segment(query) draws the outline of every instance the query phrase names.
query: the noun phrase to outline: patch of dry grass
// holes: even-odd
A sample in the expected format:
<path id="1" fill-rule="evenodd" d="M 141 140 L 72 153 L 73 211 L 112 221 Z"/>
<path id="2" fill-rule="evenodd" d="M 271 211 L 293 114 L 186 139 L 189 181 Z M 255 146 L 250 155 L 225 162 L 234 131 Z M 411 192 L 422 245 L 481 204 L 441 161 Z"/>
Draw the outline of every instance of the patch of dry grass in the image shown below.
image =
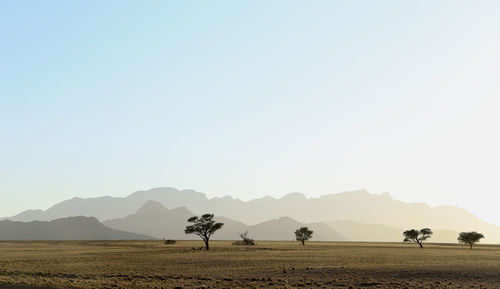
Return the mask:
<path id="1" fill-rule="evenodd" d="M 192 247 L 202 247 L 202 241 L 180 241 L 173 245 L 165 245 L 160 241 L 133 242 L 129 241 L 83 241 L 68 242 L 0 242 L 0 289 L 4 288 L 1 284 L 28 285 L 20 288 L 52 287 L 57 288 L 259 288 L 472 288 L 500 288 L 500 246 L 479 246 L 471 251 L 464 246 L 428 245 L 423 249 L 407 244 L 309 242 L 304 248 L 296 242 L 260 242 L 255 246 L 232 246 L 231 242 L 213 241 L 210 251 L 193 251 Z"/>

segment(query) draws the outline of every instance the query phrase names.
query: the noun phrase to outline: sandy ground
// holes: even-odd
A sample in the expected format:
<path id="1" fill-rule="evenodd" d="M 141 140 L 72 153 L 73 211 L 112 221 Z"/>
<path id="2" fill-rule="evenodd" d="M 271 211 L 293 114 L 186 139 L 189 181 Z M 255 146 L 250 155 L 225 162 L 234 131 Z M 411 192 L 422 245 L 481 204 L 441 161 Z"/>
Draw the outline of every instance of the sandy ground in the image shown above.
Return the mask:
<path id="1" fill-rule="evenodd" d="M 255 246 L 233 246 L 231 242 L 213 241 L 211 251 L 195 251 L 191 247 L 202 247 L 201 241 L 181 241 L 174 245 L 165 245 L 158 241 L 133 242 L 127 241 L 83 241 L 70 242 L 0 242 L 0 289 L 65 288 L 500 288 L 500 246 L 479 246 L 470 251 L 466 246 L 428 244 L 423 250 L 412 244 L 310 242 L 304 247 L 294 242 L 260 242 Z"/>

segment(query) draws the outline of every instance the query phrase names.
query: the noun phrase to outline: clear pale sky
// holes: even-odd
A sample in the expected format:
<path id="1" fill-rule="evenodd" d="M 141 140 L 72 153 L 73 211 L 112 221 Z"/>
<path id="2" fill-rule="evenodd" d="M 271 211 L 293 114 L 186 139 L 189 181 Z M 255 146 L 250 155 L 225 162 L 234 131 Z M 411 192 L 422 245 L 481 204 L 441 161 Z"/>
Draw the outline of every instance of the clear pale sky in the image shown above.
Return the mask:
<path id="1" fill-rule="evenodd" d="M 166 186 L 202 191 L 210 197 L 228 195 L 246 200 L 267 195 L 279 197 L 290 192 L 301 192 L 311 197 L 350 190 L 364 189 L 377 194 L 389 191 L 395 199 L 436 205 L 449 204 L 463 207 L 487 221 L 500 225 L 498 206 L 500 190 L 500 1 L 231 1 L 0 1 L 0 216 L 12 215 L 26 209 L 47 208 L 55 203 L 72 197 L 125 196 L 137 190 Z"/>

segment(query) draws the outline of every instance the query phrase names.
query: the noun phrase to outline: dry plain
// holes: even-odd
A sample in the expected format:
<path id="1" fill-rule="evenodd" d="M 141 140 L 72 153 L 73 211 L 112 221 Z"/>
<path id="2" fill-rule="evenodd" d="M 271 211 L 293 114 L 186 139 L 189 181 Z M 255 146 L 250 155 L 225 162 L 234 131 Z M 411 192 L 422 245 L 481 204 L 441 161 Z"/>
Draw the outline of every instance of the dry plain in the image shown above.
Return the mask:
<path id="1" fill-rule="evenodd" d="M 191 248 L 203 246 L 201 241 L 181 241 L 174 245 L 165 245 L 159 241 L 82 241 L 54 242 L 0 242 L 0 288 L 177 288 L 470 288 L 500 288 L 500 246 L 479 246 L 470 251 L 466 246 L 429 244 L 423 249 L 411 244 L 385 243 L 356 243 L 310 242 L 304 247 L 295 242 L 260 242 L 255 246 L 236 246 L 226 241 L 213 241 L 211 251 L 196 251 Z"/>

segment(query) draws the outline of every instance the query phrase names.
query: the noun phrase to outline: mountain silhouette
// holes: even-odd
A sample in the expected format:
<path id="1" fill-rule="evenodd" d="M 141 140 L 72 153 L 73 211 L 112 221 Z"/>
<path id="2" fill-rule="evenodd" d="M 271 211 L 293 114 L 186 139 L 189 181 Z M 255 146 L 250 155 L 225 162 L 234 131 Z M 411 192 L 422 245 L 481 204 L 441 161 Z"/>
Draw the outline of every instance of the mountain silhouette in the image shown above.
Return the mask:
<path id="1" fill-rule="evenodd" d="M 153 200 L 158 201 L 168 208 L 175 208 L 185 206 L 189 204 L 197 209 L 203 209 L 203 206 L 208 200 L 204 194 L 190 190 L 184 190 L 180 191 L 174 188 L 158 188 L 145 191 L 138 191 L 124 198 L 107 196 L 94 198 L 80 198 L 78 197 L 58 203 L 46 210 L 28 210 L 8 219 L 15 221 L 24 221 L 24 222 L 37 220 L 42 221 L 46 221 L 73 216 L 82 216 L 95 217 L 101 221 L 118 218 L 121 218 L 134 213 L 148 201 Z"/>
<path id="2" fill-rule="evenodd" d="M 337 231 L 351 241 L 396 242 L 402 241 L 402 234 L 403 230 L 399 228 L 392 227 L 380 224 L 366 224 L 350 220 L 336 220 L 334 221 L 328 221 L 323 223 L 337 230 Z"/>
<path id="3" fill-rule="evenodd" d="M 108 227 L 119 230 L 131 232 L 153 236 L 157 238 L 174 239 L 195 239 L 184 234 L 184 230 L 188 223 L 187 219 L 195 215 L 194 213 L 190 212 L 187 208 L 183 207 L 170 210 L 166 209 L 162 204 L 156 201 L 147 201 L 137 212 L 126 217 L 104 221 L 103 224 Z"/>
<path id="4" fill-rule="evenodd" d="M 402 233 L 405 229 L 392 227 L 381 224 L 366 224 L 349 220 L 336 220 L 332 221 L 324 222 L 324 224 L 329 226 L 344 236 L 350 241 L 377 242 L 400 242 L 404 239 Z M 432 230 L 435 232 L 429 240 L 429 242 L 442 243 L 456 243 L 458 234 L 460 234 L 456 231 L 448 230 L 441 230 Z"/>
<path id="5" fill-rule="evenodd" d="M 149 236 L 121 231 L 109 228 L 100 223 L 95 217 L 83 217 L 72 217 L 54 220 L 49 222 L 45 221 L 22 222 L 6 220 L 0 222 L 0 240 L 150 240 L 155 238 Z"/>
<path id="6" fill-rule="evenodd" d="M 187 219 L 195 215 L 184 207 L 170 210 L 166 209 L 161 203 L 154 201 L 149 201 L 135 213 L 124 218 L 105 221 L 104 224 L 110 228 L 142 234 L 150 235 L 158 238 L 175 239 L 198 239 L 198 237 L 193 235 L 185 235 L 184 230 L 188 224 Z M 259 240 L 294 240 L 294 231 L 300 227 L 307 226 L 317 232 L 314 235 L 314 240 L 323 241 L 337 241 L 348 240 L 333 229 L 324 224 L 319 223 L 309 224 L 304 224 L 287 217 L 272 220 L 259 224 L 250 226 L 234 220 L 223 217 L 215 217 L 215 221 L 224 223 L 224 227 L 213 236 L 213 240 L 234 240 L 239 239 L 239 233 L 248 231 L 252 238 Z"/>
<path id="7" fill-rule="evenodd" d="M 184 190 L 180 191 L 174 188 L 157 188 L 146 191 L 138 191 L 124 198 L 107 197 L 82 199 L 76 198 L 59 203 L 45 211 L 37 210 L 26 211 L 8 219 L 21 221 L 48 220 L 80 215 L 85 216 L 94 216 L 101 221 L 124 218 L 137 212 L 147 201 L 152 200 L 159 202 L 165 207 L 171 209 L 183 207 L 198 215 L 208 212 L 247 224 L 254 225 L 285 216 L 289 217 L 301 223 L 314 223 L 339 220 L 349 220 L 366 224 L 382 224 L 389 227 L 405 229 L 429 227 L 435 230 L 468 231 L 479 231 L 486 235 L 485 242 L 500 243 L 500 227 L 484 222 L 464 209 L 450 206 L 431 207 L 424 203 L 408 203 L 392 199 L 389 194 L 377 195 L 363 190 L 326 195 L 316 198 L 307 198 L 301 193 L 292 193 L 280 198 L 266 197 L 248 201 L 244 201 L 227 196 L 209 199 L 202 193 L 191 190 Z"/>
<path id="8" fill-rule="evenodd" d="M 313 238 L 314 241 L 347 241 L 347 239 L 332 228 L 322 223 L 308 223 L 308 224 L 299 222 L 289 217 L 282 217 L 280 218 L 271 220 L 255 225 L 233 228 L 232 226 L 228 226 L 227 231 L 231 232 L 231 236 L 239 236 L 240 232 L 248 231 L 250 237 L 259 240 L 295 240 L 294 231 L 301 227 L 307 227 L 314 231 Z"/>

